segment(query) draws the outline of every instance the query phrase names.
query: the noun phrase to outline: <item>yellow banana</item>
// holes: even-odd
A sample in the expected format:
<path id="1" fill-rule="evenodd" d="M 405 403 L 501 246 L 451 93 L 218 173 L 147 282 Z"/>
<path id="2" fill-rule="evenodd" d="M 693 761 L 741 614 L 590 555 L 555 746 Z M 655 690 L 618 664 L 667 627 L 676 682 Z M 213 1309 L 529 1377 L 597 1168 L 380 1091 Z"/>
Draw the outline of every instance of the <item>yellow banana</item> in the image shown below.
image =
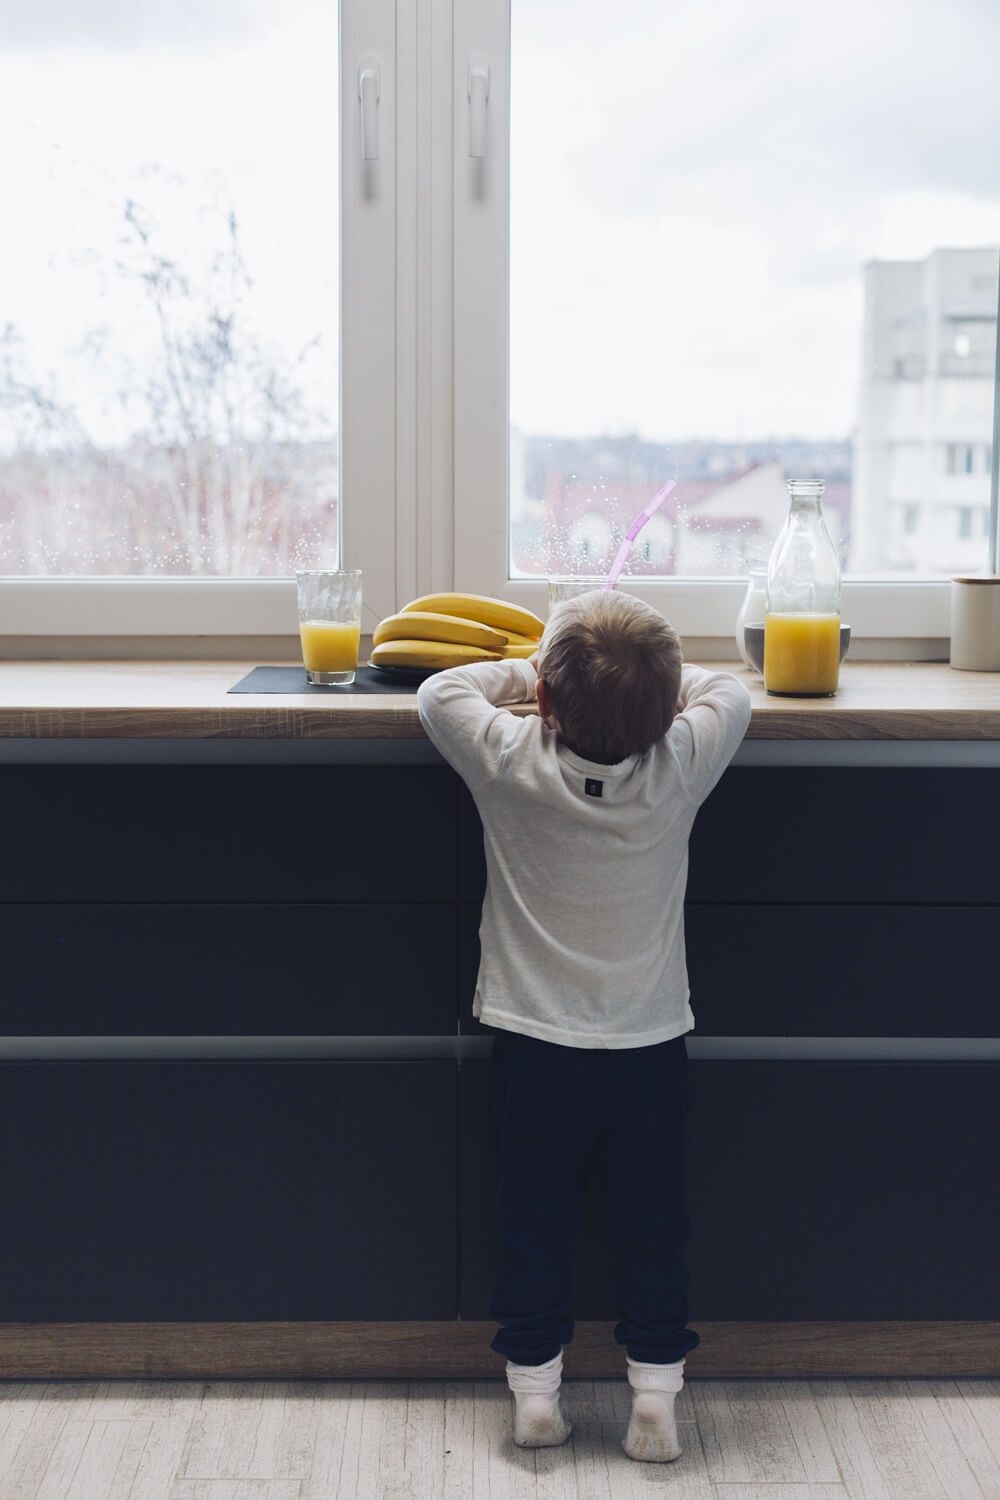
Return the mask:
<path id="1" fill-rule="evenodd" d="M 528 659 L 534 656 L 538 649 L 538 642 L 530 642 L 524 644 L 509 642 L 503 651 L 503 659 Z"/>
<path id="2" fill-rule="evenodd" d="M 403 606 L 403 612 L 432 612 L 454 616 L 488 625 L 509 637 L 513 633 L 527 640 L 540 638 L 544 629 L 544 622 L 529 610 L 494 597 L 454 592 L 443 592 L 418 598 Z"/>
<path id="3" fill-rule="evenodd" d="M 502 651 L 507 639 L 504 634 L 479 622 L 439 613 L 410 611 L 389 616 L 380 622 L 373 632 L 372 641 L 375 646 L 394 640 L 425 640 L 476 646 L 491 651 Z"/>
<path id="4" fill-rule="evenodd" d="M 511 646 L 518 645 L 530 645 L 537 650 L 540 640 L 540 636 L 524 635 L 516 632 L 506 631 L 507 644 Z"/>
<path id="5" fill-rule="evenodd" d="M 377 666 L 396 666 L 420 668 L 434 670 L 486 661 L 496 661 L 501 659 L 501 653 L 459 643 L 416 639 L 402 640 L 396 639 L 374 646 L 370 654 L 370 662 Z"/>

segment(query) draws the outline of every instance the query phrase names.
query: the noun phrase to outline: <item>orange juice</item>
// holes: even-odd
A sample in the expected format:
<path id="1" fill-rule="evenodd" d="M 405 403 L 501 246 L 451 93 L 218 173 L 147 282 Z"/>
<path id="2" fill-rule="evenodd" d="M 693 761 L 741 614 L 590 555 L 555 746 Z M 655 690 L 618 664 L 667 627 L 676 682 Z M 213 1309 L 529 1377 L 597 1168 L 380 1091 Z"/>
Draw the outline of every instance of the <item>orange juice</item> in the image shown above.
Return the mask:
<path id="1" fill-rule="evenodd" d="M 303 659 L 306 670 L 310 672 L 352 672 L 357 666 L 360 638 L 360 624 L 356 622 L 327 622 L 308 621 L 300 623 L 300 631 Z"/>
<path id="2" fill-rule="evenodd" d="M 767 613 L 765 619 L 764 646 L 764 679 L 768 692 L 791 695 L 822 695 L 834 693 L 838 687 L 840 648 L 840 614 L 798 613 Z"/>

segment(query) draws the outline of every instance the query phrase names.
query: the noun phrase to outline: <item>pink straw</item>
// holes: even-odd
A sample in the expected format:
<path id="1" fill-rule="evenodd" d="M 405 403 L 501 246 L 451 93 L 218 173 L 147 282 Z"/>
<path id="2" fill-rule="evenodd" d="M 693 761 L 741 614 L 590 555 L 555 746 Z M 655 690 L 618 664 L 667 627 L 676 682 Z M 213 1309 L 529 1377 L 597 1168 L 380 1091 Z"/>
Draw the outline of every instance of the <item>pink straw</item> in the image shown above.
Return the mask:
<path id="1" fill-rule="evenodd" d="M 623 567 L 632 544 L 640 531 L 666 498 L 676 487 L 676 481 L 670 480 L 660 489 L 649 503 L 636 517 L 628 530 L 603 587 L 607 589 L 614 588 Z"/>

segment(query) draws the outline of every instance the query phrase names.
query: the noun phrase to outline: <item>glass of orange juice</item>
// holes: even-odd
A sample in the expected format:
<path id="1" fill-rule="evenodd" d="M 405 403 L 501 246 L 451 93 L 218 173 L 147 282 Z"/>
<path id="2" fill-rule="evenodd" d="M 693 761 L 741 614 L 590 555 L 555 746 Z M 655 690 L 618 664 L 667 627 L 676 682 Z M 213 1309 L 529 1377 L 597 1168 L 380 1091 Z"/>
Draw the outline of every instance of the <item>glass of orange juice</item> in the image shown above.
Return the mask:
<path id="1" fill-rule="evenodd" d="M 319 686 L 347 686 L 354 682 L 358 658 L 361 628 L 362 570 L 310 570 L 297 573 L 297 598 L 302 655 L 308 681 Z"/>

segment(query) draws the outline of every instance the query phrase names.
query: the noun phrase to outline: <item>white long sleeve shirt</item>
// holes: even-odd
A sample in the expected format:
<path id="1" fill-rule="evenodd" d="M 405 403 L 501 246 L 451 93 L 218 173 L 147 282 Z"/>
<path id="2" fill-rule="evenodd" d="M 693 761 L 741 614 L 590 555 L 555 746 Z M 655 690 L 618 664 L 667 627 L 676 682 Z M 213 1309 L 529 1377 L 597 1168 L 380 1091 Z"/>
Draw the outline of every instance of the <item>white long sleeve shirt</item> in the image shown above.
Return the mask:
<path id="1" fill-rule="evenodd" d="M 487 878 L 480 928 L 481 958 L 473 1012 L 484 1024 L 579 1048 L 628 1048 L 654 1044 L 692 1030 L 684 941 L 683 909 L 688 867 L 688 839 L 698 808 L 713 789 L 743 738 L 751 712 L 747 689 L 730 674 L 684 666 L 677 714 L 667 734 L 647 752 L 608 766 L 575 755 L 539 717 L 515 715 L 502 705 L 535 700 L 536 673 L 529 661 L 517 660 L 447 669 L 423 681 L 416 697 L 421 721 L 432 743 L 466 782 L 482 820 Z"/>

